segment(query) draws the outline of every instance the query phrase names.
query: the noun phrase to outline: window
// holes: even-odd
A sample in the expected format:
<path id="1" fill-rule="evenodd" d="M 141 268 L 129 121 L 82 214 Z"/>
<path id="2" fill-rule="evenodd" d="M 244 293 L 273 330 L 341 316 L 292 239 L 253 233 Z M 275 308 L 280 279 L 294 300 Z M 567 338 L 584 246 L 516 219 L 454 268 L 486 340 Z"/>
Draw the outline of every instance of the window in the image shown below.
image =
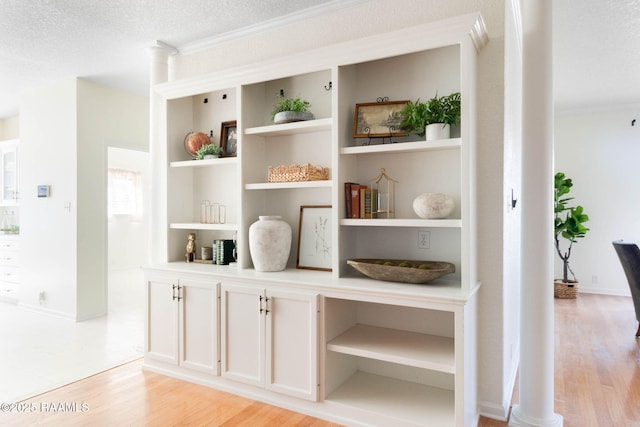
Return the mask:
<path id="1" fill-rule="evenodd" d="M 109 219 L 115 215 L 126 215 L 138 218 L 142 218 L 142 179 L 140 171 L 108 168 L 108 213 Z"/>

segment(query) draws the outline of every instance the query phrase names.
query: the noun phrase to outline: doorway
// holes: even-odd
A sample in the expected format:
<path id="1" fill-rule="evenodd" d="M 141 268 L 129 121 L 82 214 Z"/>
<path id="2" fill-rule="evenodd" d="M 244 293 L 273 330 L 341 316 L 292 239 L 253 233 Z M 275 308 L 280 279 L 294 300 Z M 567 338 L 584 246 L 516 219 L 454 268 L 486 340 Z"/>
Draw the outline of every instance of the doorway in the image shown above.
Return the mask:
<path id="1" fill-rule="evenodd" d="M 108 207 L 107 211 L 108 221 L 108 306 L 109 316 L 123 317 L 123 319 L 136 322 L 136 329 L 141 328 L 143 323 L 144 297 L 143 277 L 141 267 L 148 261 L 148 231 L 150 198 L 149 193 L 149 152 L 112 147 L 108 147 Z"/>

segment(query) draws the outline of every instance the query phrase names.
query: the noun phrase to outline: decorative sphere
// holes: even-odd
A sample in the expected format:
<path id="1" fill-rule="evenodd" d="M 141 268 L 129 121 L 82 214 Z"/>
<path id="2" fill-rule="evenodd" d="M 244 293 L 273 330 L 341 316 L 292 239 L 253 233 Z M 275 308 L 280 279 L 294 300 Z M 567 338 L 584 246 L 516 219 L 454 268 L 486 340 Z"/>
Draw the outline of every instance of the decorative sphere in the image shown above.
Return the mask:
<path id="1" fill-rule="evenodd" d="M 202 147 L 203 145 L 207 145 L 211 143 L 209 136 L 201 132 L 191 133 L 186 137 L 185 146 L 188 152 L 194 156 L 197 154 L 198 149 Z"/>
<path id="2" fill-rule="evenodd" d="M 446 218 L 453 210 L 455 205 L 453 198 L 445 194 L 439 193 L 423 193 L 416 197 L 413 202 L 413 208 L 415 212 L 420 218 L 431 219 L 439 219 Z"/>

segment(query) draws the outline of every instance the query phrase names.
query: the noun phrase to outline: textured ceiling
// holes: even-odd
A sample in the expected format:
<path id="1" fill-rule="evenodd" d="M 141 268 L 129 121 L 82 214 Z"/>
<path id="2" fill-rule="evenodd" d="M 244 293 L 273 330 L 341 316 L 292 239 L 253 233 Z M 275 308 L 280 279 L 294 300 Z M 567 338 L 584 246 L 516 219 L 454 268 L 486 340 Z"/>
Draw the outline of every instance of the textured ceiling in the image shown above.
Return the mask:
<path id="1" fill-rule="evenodd" d="M 13 0 L 0 0 L 0 119 L 18 115 L 20 93 L 30 88 L 71 77 L 82 77 L 100 83 L 141 94 L 148 95 L 148 57 L 145 50 L 159 40 L 178 47 L 201 39 L 232 32 L 289 15 L 320 13 L 335 3 L 350 4 L 353 0 L 107 0 L 43 0 L 39 1 Z"/>
<path id="2" fill-rule="evenodd" d="M 640 105 L 640 0 L 554 0 L 554 78 L 555 106 L 558 111 L 582 109 L 599 109 L 613 105 L 634 103 Z"/>
<path id="3" fill-rule="evenodd" d="M 284 16 L 292 19 L 359 2 L 364 0 L 88 0 L 42 0 L 37 2 L 21 0 L 0 0 L 0 119 L 18 115 L 20 94 L 28 89 L 66 78 L 79 77 L 140 94 L 148 94 L 148 60 L 145 50 L 158 39 L 179 48 L 202 39 L 231 34 L 241 29 L 277 22 Z M 554 67 L 556 108 L 560 110 L 592 108 L 621 103 L 640 103 L 640 24 L 640 0 L 555 0 Z M 496 7 L 502 7 L 503 2 L 496 2 Z"/>

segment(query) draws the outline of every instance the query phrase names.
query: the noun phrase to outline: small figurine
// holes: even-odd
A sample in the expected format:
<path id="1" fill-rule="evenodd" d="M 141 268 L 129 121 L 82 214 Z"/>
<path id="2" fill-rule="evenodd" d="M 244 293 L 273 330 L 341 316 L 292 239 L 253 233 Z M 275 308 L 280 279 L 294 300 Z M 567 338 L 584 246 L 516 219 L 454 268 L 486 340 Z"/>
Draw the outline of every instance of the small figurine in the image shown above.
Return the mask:
<path id="1" fill-rule="evenodd" d="M 186 262 L 194 262 L 195 258 L 196 250 L 196 244 L 195 242 L 196 238 L 196 234 L 194 233 L 189 233 L 188 236 L 188 242 L 186 248 Z"/>

